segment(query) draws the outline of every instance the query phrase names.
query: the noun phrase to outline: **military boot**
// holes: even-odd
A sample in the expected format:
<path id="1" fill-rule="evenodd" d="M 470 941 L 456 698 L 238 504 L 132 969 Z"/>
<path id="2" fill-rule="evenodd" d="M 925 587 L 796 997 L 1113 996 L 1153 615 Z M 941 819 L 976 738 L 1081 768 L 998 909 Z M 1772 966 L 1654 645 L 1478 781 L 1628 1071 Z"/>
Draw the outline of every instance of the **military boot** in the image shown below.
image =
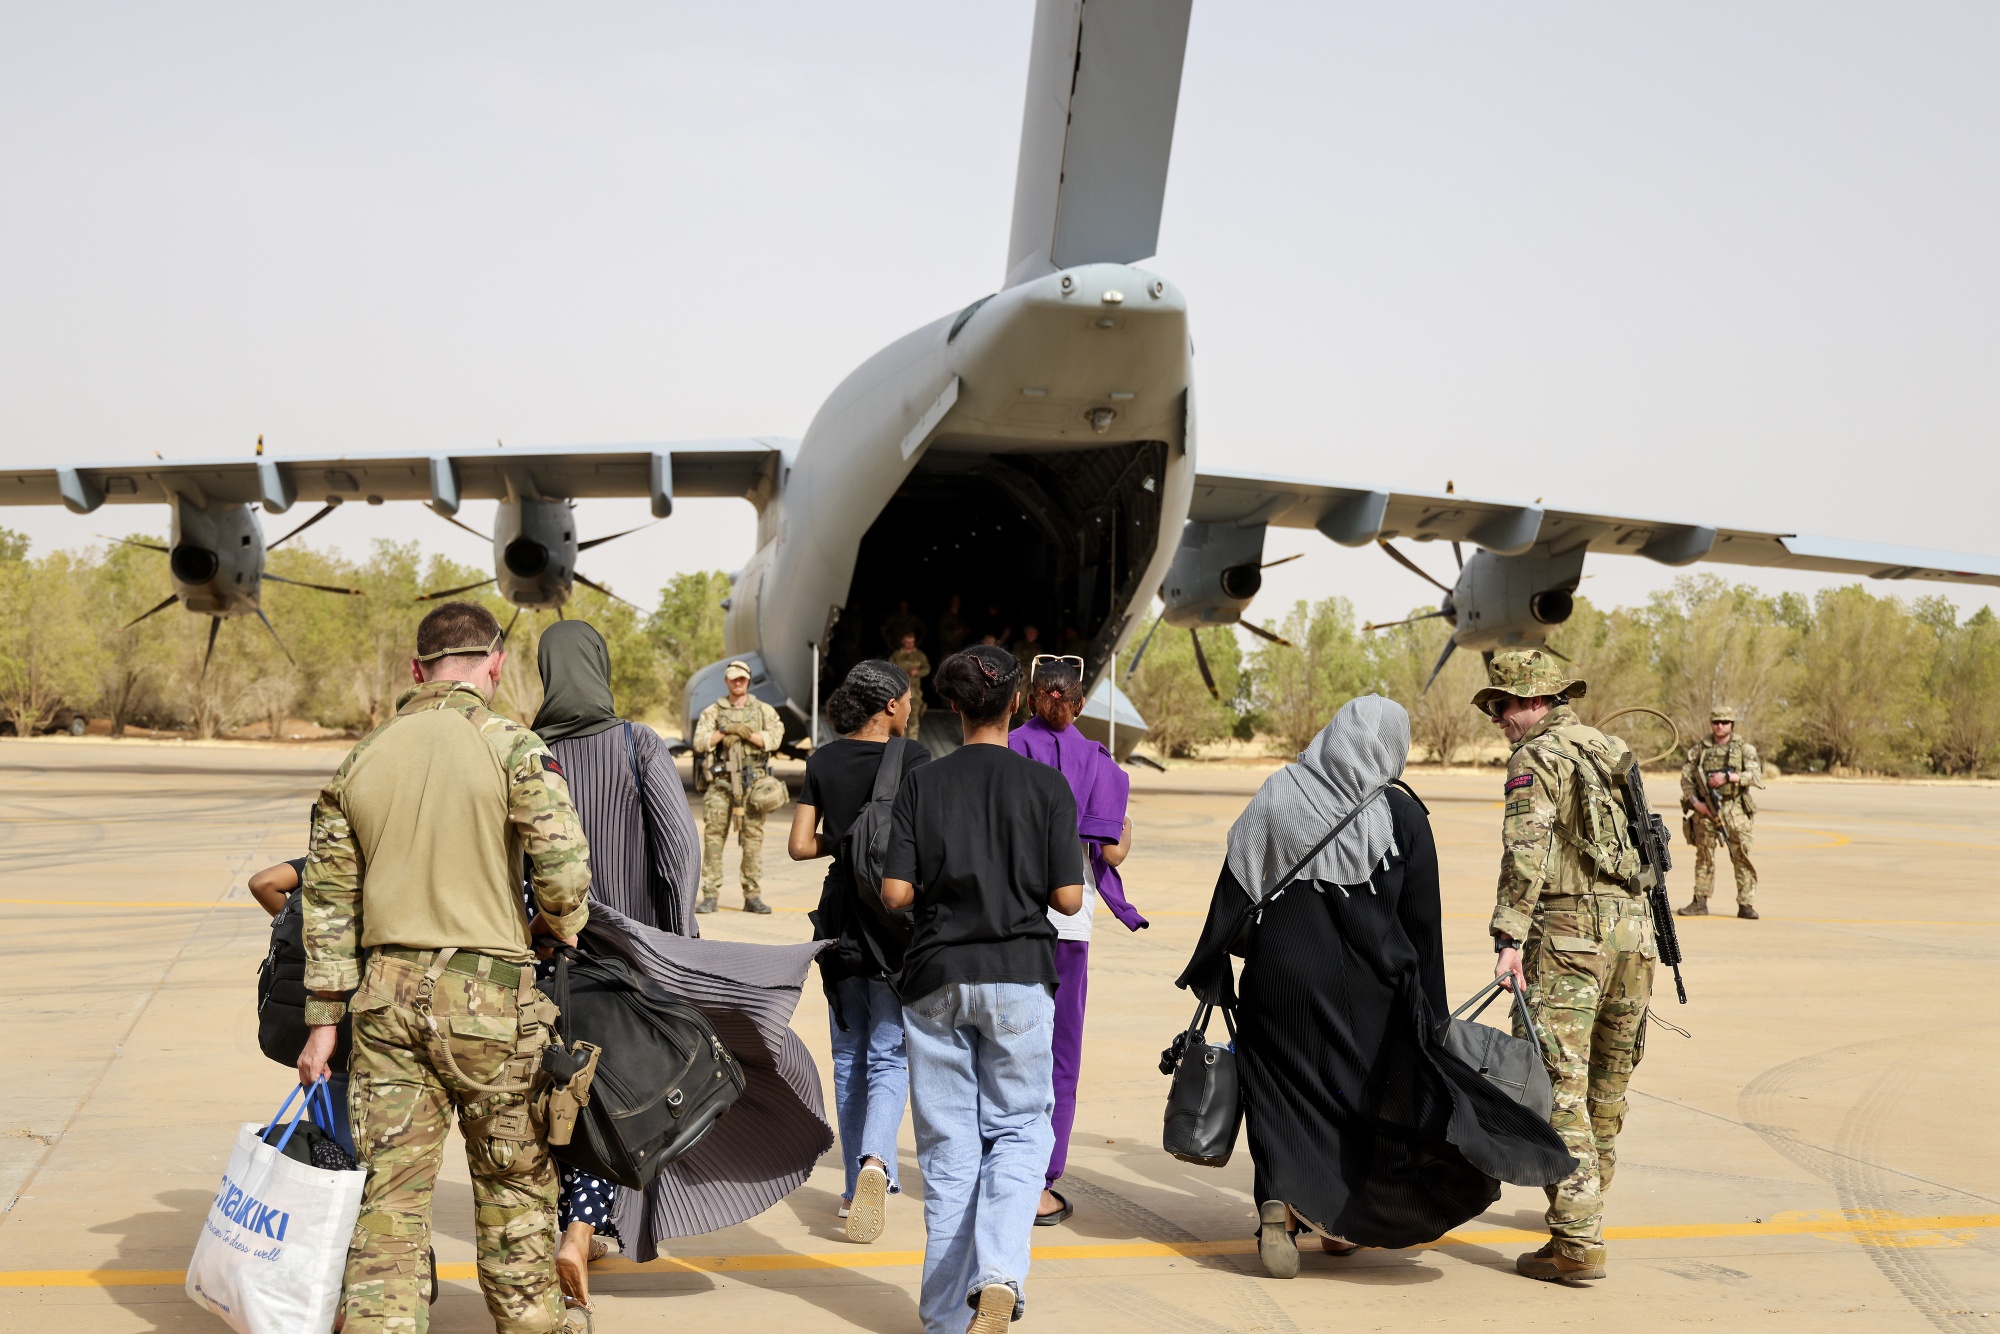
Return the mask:
<path id="1" fill-rule="evenodd" d="M 698 901 L 695 907 L 695 913 L 712 913 L 717 911 L 719 907 L 719 894 L 709 893 L 702 896 Z"/>
<path id="2" fill-rule="evenodd" d="M 1760 915 L 1752 905 L 1746 904 L 1739 904 L 1737 915 L 1740 919 L 1753 920 L 1758 920 Z"/>
<path id="3" fill-rule="evenodd" d="M 1709 911 L 1706 898 L 1696 897 L 1689 904 L 1676 910 L 1676 916 L 1689 917 L 1709 915 Z"/>
<path id="4" fill-rule="evenodd" d="M 756 892 L 746 892 L 744 896 L 743 910 L 750 913 L 759 914 L 769 914 L 773 911 L 770 906 L 764 902 L 760 891 Z"/>
<path id="5" fill-rule="evenodd" d="M 1521 1254 L 1516 1261 L 1517 1273 L 1538 1280 L 1572 1285 L 1587 1280 L 1606 1278 L 1605 1249 L 1601 1245 L 1587 1247 L 1585 1260 L 1574 1260 L 1558 1251 L 1552 1239 L 1538 1250 Z"/>

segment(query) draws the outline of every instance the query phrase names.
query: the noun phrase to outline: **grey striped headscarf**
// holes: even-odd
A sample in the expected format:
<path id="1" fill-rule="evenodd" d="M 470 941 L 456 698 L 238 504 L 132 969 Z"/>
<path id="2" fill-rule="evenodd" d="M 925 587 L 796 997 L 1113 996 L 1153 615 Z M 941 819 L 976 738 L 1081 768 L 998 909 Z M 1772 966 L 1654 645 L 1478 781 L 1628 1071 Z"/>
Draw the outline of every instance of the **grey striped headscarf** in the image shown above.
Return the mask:
<path id="1" fill-rule="evenodd" d="M 1344 706 L 1296 760 L 1267 779 L 1229 832 L 1227 864 L 1254 903 L 1276 888 L 1278 880 L 1364 798 L 1372 797 L 1366 808 L 1303 868 L 1298 878 L 1344 885 L 1361 885 L 1395 848 L 1392 815 L 1380 793 L 1405 770 L 1410 742 L 1410 719 L 1402 706 L 1378 695 L 1357 697 Z"/>

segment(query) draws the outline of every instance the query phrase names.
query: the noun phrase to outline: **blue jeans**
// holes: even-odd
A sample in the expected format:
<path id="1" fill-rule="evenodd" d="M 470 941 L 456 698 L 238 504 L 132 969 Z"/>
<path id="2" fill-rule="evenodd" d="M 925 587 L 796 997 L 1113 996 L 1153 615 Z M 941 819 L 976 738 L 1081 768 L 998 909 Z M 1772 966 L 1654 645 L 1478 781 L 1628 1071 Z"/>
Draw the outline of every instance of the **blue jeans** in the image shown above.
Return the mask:
<path id="1" fill-rule="evenodd" d="M 1054 1001 L 1039 983 L 951 983 L 905 1006 L 904 1015 L 918 1160 L 924 1178 L 927 1237 L 919 1312 L 927 1334 L 963 1334 L 979 1290 L 991 1283 L 1007 1283 L 1016 1293 L 1015 1318 L 1023 1312 L 1033 1224 L 1053 1143 L 1052 1041 Z"/>
<path id="2" fill-rule="evenodd" d="M 892 1191 L 898 1190 L 897 1144 L 908 1090 L 908 1075 L 902 1007 L 891 987 L 883 980 L 848 977 L 834 983 L 838 1017 L 829 1012 L 837 1119 L 845 1170 L 843 1199 L 851 1201 L 862 1159 L 873 1155 L 885 1165 Z M 839 1017 L 845 1019 L 849 1031 L 841 1031 Z"/>

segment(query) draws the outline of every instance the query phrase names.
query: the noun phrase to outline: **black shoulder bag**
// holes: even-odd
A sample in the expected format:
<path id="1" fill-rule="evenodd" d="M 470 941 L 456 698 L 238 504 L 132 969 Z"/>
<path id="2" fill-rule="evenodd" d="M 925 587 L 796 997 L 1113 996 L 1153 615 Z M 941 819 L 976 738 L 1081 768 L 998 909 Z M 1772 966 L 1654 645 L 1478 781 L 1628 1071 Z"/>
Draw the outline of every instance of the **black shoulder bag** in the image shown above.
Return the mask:
<path id="1" fill-rule="evenodd" d="M 895 798 L 902 778 L 907 747 L 914 744 L 902 737 L 887 738 L 870 797 L 844 835 L 835 854 L 846 866 L 852 879 L 854 897 L 861 906 L 860 920 L 849 919 L 870 964 L 885 977 L 893 977 L 901 971 L 904 952 L 913 936 L 914 910 L 891 911 L 883 905 L 881 897 L 883 874 Z"/>
<path id="2" fill-rule="evenodd" d="M 1205 1035 L 1210 1016 L 1218 1006 L 1219 984 L 1200 999 L 1190 1027 L 1178 1035 L 1161 1056 L 1160 1071 L 1172 1076 L 1165 1116 L 1163 1147 L 1176 1158 L 1200 1165 L 1219 1167 L 1228 1164 L 1245 1113 L 1234 1047 L 1236 1034 L 1229 1006 L 1220 1005 L 1231 1044 L 1227 1047 L 1210 1046 Z M 1268 901 L 1290 885 L 1302 870 L 1351 822 L 1386 791 L 1386 785 L 1370 791 L 1283 876 L 1263 901 Z"/>
<path id="3" fill-rule="evenodd" d="M 551 1097 L 551 1152 L 559 1161 L 641 1191 L 669 1164 L 689 1152 L 742 1094 L 746 1081 L 742 1068 L 703 1012 L 675 998 L 620 957 L 592 955 L 558 945 L 553 999 L 560 1010 L 556 1044 L 544 1050 L 543 1067 L 558 1084 L 564 1106 Z"/>

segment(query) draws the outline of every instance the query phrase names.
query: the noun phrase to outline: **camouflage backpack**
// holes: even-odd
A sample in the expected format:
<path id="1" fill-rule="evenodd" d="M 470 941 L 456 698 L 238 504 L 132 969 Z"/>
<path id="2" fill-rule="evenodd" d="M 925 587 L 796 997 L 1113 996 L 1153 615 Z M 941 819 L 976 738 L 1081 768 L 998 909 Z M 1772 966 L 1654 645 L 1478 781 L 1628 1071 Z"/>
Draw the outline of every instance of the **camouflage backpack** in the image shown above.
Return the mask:
<path id="1" fill-rule="evenodd" d="M 1580 830 L 1573 831 L 1560 821 L 1554 826 L 1557 835 L 1577 849 L 1595 869 L 1600 879 L 1630 887 L 1642 866 L 1621 797 L 1612 789 L 1611 782 L 1621 782 L 1633 760 L 1630 750 L 1621 742 L 1583 724 L 1572 724 L 1551 729 L 1528 743 L 1546 755 L 1559 757 L 1568 763 L 1581 781 L 1577 802 Z"/>

